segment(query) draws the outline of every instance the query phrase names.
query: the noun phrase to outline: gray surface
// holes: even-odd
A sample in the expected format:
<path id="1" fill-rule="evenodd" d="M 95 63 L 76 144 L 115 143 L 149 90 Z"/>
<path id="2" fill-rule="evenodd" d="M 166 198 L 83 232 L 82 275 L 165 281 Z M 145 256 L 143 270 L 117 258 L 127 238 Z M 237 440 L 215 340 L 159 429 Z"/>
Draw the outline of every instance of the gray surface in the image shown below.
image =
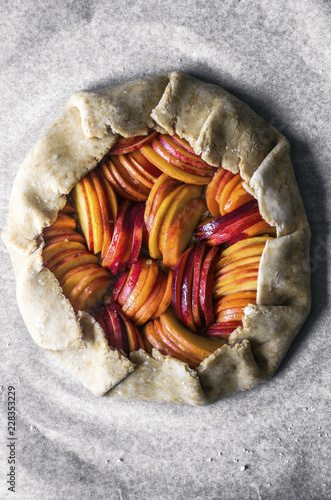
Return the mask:
<path id="1" fill-rule="evenodd" d="M 329 464 L 330 456 L 330 318 L 328 294 L 330 282 L 327 263 L 330 258 L 330 128 L 329 124 L 330 58 L 330 3 L 325 1 L 228 0 L 223 2 L 144 1 L 81 2 L 32 0 L 19 2 L 2 1 L 2 20 L 0 25 L 2 118 L 0 134 L 2 179 L 1 200 L 1 227 L 5 221 L 9 194 L 14 177 L 25 155 L 74 91 L 84 88 L 93 89 L 175 69 L 186 71 L 204 80 L 223 85 L 282 131 L 291 141 L 295 170 L 312 228 L 313 304 L 312 313 L 277 373 L 268 383 L 205 408 L 101 400 L 88 393 L 42 353 L 30 338 L 17 309 L 13 274 L 7 253 L 1 243 L 1 315 L 2 319 L 0 385 L 1 389 L 1 434 L 0 497 L 26 499 L 238 499 L 331 499 Z M 7 491 L 6 401 L 8 385 L 15 385 L 17 400 L 17 485 L 15 494 Z"/>

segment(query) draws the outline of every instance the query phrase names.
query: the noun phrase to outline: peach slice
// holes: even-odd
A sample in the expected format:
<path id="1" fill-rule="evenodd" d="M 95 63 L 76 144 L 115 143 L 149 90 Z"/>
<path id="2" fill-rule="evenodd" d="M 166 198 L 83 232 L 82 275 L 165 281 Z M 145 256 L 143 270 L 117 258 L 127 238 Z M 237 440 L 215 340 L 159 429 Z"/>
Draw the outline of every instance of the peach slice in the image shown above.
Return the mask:
<path id="1" fill-rule="evenodd" d="M 176 143 L 182 147 L 187 151 L 192 154 L 196 155 L 196 153 L 187 140 L 183 138 L 180 138 L 177 134 L 169 136 L 176 142 Z M 197 155 L 198 156 L 200 157 L 202 155 Z"/>
<path id="2" fill-rule="evenodd" d="M 166 267 L 174 267 L 182 253 L 183 253 L 193 235 L 194 229 L 201 217 L 205 207 L 205 203 L 203 199 L 199 198 L 196 198 L 187 203 L 178 213 L 168 226 L 165 236 L 163 256 L 163 265 Z"/>
<path id="3" fill-rule="evenodd" d="M 232 192 L 238 184 L 240 184 L 242 180 L 239 172 L 238 174 L 236 174 L 230 179 L 228 181 L 224 186 L 221 192 L 220 192 L 218 200 L 221 214 L 223 215 L 228 212 L 224 209 L 227 203 Z"/>
<path id="4" fill-rule="evenodd" d="M 133 167 L 142 175 L 153 184 L 156 180 L 162 173 L 159 169 L 145 158 L 139 150 L 133 152 L 128 154 L 128 156 Z"/>
<path id="5" fill-rule="evenodd" d="M 226 171 L 224 175 L 220 178 L 218 186 L 216 192 L 215 198 L 218 204 L 220 205 L 220 199 L 222 194 L 225 187 L 235 175 L 231 172 L 230 171 Z M 220 208 L 219 206 L 221 215 L 224 215 L 221 210 L 221 206 Z"/>
<path id="6" fill-rule="evenodd" d="M 166 151 L 176 158 L 185 163 L 200 168 L 210 169 L 211 166 L 201 159 L 202 158 L 194 153 L 187 152 L 188 151 L 171 138 L 171 136 L 163 134 L 158 134 L 157 138 L 160 143 Z"/>
<path id="7" fill-rule="evenodd" d="M 216 281 L 220 276 L 221 276 L 233 270 L 238 270 L 241 268 L 249 268 L 252 264 L 254 267 L 258 267 L 261 259 L 261 255 L 257 255 L 252 257 L 240 258 L 235 260 L 222 267 L 221 268 L 217 273 L 216 271 L 214 277 Z"/>
<path id="8" fill-rule="evenodd" d="M 240 279 L 238 278 L 235 282 L 227 284 L 215 290 L 213 295 L 215 299 L 216 299 L 223 295 L 227 295 L 231 294 L 235 292 L 244 291 L 257 291 L 257 282 L 258 272 L 249 276 L 244 277 Z"/>
<path id="9" fill-rule="evenodd" d="M 162 174 L 156 181 L 149 195 L 147 200 L 146 205 L 144 216 L 144 220 L 148 236 L 149 235 L 154 218 L 161 204 L 165 199 L 174 189 L 180 185 L 179 181 L 171 178 L 165 174 Z"/>
<path id="10" fill-rule="evenodd" d="M 118 194 L 123 198 L 132 201 L 137 201 L 135 196 L 133 196 L 124 188 L 122 186 L 118 181 L 114 172 L 116 169 L 112 162 L 109 159 L 104 161 L 101 165 L 101 169 L 103 173 L 103 174 L 107 180 L 112 186 L 113 188 L 116 192 Z"/>
<path id="11" fill-rule="evenodd" d="M 65 213 L 58 212 L 57 218 L 53 224 L 47 228 L 43 229 L 46 230 L 50 228 L 54 229 L 57 228 L 65 228 L 68 230 L 75 230 L 76 226 L 76 222 L 73 217 Z"/>
<path id="12" fill-rule="evenodd" d="M 175 266 L 173 273 L 171 289 L 172 299 L 172 306 L 177 316 L 183 321 L 184 321 L 182 313 L 181 302 L 181 294 L 182 284 L 184 276 L 186 265 L 187 260 L 188 260 L 191 253 L 194 252 L 194 247 L 189 247 L 179 258 Z"/>
<path id="13" fill-rule="evenodd" d="M 60 233 L 56 234 L 52 233 L 51 234 L 43 235 L 44 241 L 45 241 L 45 245 L 49 246 L 58 243 L 66 241 L 69 242 L 76 242 L 81 243 L 84 247 L 85 249 L 85 240 L 84 236 L 76 232 L 64 233 Z"/>
<path id="14" fill-rule="evenodd" d="M 159 271 L 155 283 L 151 292 L 148 298 L 140 308 L 131 319 L 134 324 L 138 326 L 143 324 L 148 321 L 156 310 L 162 298 L 163 298 L 166 287 L 166 276 L 159 268 Z"/>
<path id="15" fill-rule="evenodd" d="M 216 198 L 218 187 L 221 180 L 227 171 L 221 167 L 214 175 L 212 179 L 208 185 L 206 191 L 206 199 L 207 207 L 211 214 L 215 217 L 220 217 L 221 215 L 219 204 Z"/>
<path id="16" fill-rule="evenodd" d="M 181 298 L 180 305 L 181 315 L 183 319 L 184 324 L 189 328 L 194 331 L 196 331 L 196 327 L 193 319 L 192 302 L 192 296 L 193 278 L 194 270 L 193 263 L 195 252 L 193 247 L 191 247 L 191 250 L 185 263 L 185 268 L 183 272 L 183 277 L 181 285 Z"/>
<path id="17" fill-rule="evenodd" d="M 274 229 L 266 221 L 262 220 L 257 220 L 255 224 L 251 225 L 243 230 L 242 232 L 239 232 L 233 236 L 229 241 L 228 239 L 228 244 L 232 245 L 233 244 L 244 239 L 263 234 L 267 231 Z"/>
<path id="18" fill-rule="evenodd" d="M 110 273 L 105 269 L 99 266 L 95 266 L 94 268 L 89 268 L 84 271 L 79 273 L 80 278 L 79 280 L 69 293 L 67 298 L 73 305 L 78 297 L 82 292 L 91 282 L 97 278 L 102 277 L 107 277 L 110 284 L 111 277 Z"/>
<path id="19" fill-rule="evenodd" d="M 91 253 L 87 251 L 68 250 L 62 254 L 55 256 L 53 263 L 49 262 L 47 266 L 55 275 L 57 279 L 60 279 L 62 275 L 71 269 L 79 266 L 85 264 L 98 264 L 98 257 Z"/>
<path id="20" fill-rule="evenodd" d="M 118 294 L 114 292 L 118 287 L 119 282 L 123 281 L 122 275 L 119 279 L 115 284 L 113 290 L 113 297 L 122 308 L 130 296 L 133 290 L 136 285 L 141 272 L 144 261 L 143 259 L 139 259 L 124 276 L 127 276 Z"/>
<path id="21" fill-rule="evenodd" d="M 51 264 L 53 259 L 56 255 L 62 254 L 68 250 L 81 250 L 86 251 L 85 247 L 82 243 L 73 241 L 62 241 L 45 246 L 42 253 L 43 259 L 43 263 L 47 268 L 50 262 Z"/>
<path id="22" fill-rule="evenodd" d="M 141 259 L 138 263 L 142 266 L 139 270 L 139 274 L 133 279 L 133 272 L 132 277 L 127 279 L 127 282 L 124 286 L 119 296 L 117 301 L 121 306 L 122 311 L 126 314 L 128 309 L 135 304 L 137 297 L 139 297 L 143 288 L 149 272 L 149 269 L 153 261 L 150 259 Z"/>
<path id="23" fill-rule="evenodd" d="M 111 277 L 105 276 L 100 276 L 91 281 L 83 290 L 72 304 L 75 312 L 82 311 L 91 311 L 98 306 L 98 305 L 102 300 L 108 289 L 111 282 Z"/>
<path id="24" fill-rule="evenodd" d="M 135 201 L 146 201 L 149 193 L 150 189 L 143 185 L 134 177 L 130 175 L 130 174 L 121 162 L 118 156 L 110 157 L 110 169 L 113 176 L 121 187 L 124 192 L 133 197 Z"/>
<path id="25" fill-rule="evenodd" d="M 237 328 L 243 325 L 241 321 L 230 321 L 228 322 L 224 322 L 220 323 L 218 322 L 209 327 L 205 334 L 206 335 L 215 338 L 227 340 L 233 331 Z"/>
<path id="26" fill-rule="evenodd" d="M 217 263 L 215 269 L 215 273 L 217 273 L 225 266 L 240 259 L 258 256 L 262 255 L 265 245 L 266 241 L 272 237 L 266 236 L 256 237 L 243 240 L 236 243 L 223 250 Z"/>
<path id="27" fill-rule="evenodd" d="M 159 138 L 155 138 L 150 144 L 154 151 L 170 164 L 181 170 L 186 172 L 190 174 L 197 175 L 203 177 L 212 177 L 213 173 L 215 172 L 215 168 L 210 165 L 201 163 L 199 166 L 195 166 L 189 163 L 182 161 L 168 151 L 160 142 Z"/>
<path id="28" fill-rule="evenodd" d="M 157 211 L 156 211 L 150 231 L 148 242 L 148 247 L 150 255 L 153 259 L 158 259 L 162 258 L 162 254 L 159 248 L 159 236 L 163 220 L 175 199 L 177 195 L 184 187 L 184 185 L 180 185 L 172 190 L 163 200 Z"/>
<path id="29" fill-rule="evenodd" d="M 146 135 L 147 136 L 141 135 L 127 138 L 121 137 L 110 150 L 109 153 L 114 155 L 121 154 L 125 154 L 134 151 L 138 149 L 144 145 L 149 143 L 159 132 L 153 131 Z"/>
<path id="30" fill-rule="evenodd" d="M 165 313 L 160 316 L 160 321 L 162 328 L 170 334 L 174 341 L 183 351 L 192 355 L 201 361 L 224 345 L 224 342 L 211 339 L 195 334 L 188 329 L 179 321 L 172 308 L 170 306 Z"/>
<path id="31" fill-rule="evenodd" d="M 137 282 L 137 283 L 130 296 L 122 308 L 123 312 L 130 318 L 132 318 L 148 299 L 149 295 L 151 294 L 156 281 L 159 270 L 158 264 L 150 259 L 148 259 L 143 263 L 142 267 L 141 276 L 144 272 L 145 267 L 148 271 L 146 279 L 142 279 L 143 283 L 140 288 L 140 275 Z M 134 300 L 132 300 L 132 296 L 135 296 Z M 140 289 L 140 292 L 137 291 Z"/>
<path id="32" fill-rule="evenodd" d="M 71 269 L 61 276 L 59 280 L 60 284 L 66 298 L 71 291 L 79 282 L 82 278 L 92 271 L 96 269 L 100 269 L 100 266 L 97 264 L 84 264 L 77 267 Z"/>
<path id="33" fill-rule="evenodd" d="M 167 211 L 163 219 L 159 234 L 159 249 L 161 254 L 163 254 L 166 233 L 169 226 L 183 207 L 192 200 L 201 196 L 202 192 L 202 186 L 194 185 L 185 185 L 177 194 L 173 200 L 171 205 Z"/>
<path id="34" fill-rule="evenodd" d="M 93 244 L 93 235 L 92 222 L 88 200 L 86 190 L 85 184 L 81 179 L 75 186 L 72 191 L 72 197 L 74 201 L 77 212 L 78 218 L 79 223 L 82 231 L 85 237 L 89 251 L 93 252 L 94 247 Z"/>
<path id="35" fill-rule="evenodd" d="M 171 356 L 176 358 L 176 352 L 172 349 L 164 342 L 162 340 L 156 331 L 154 325 L 153 321 L 147 323 L 144 327 L 143 332 L 145 339 L 150 345 L 160 351 L 162 354 Z M 153 349 L 149 349 L 150 355 Z"/>
<path id="36" fill-rule="evenodd" d="M 214 269 L 216 264 L 219 251 L 219 248 L 215 247 L 209 250 L 206 255 L 203 262 L 200 275 L 199 294 L 199 305 L 200 309 L 204 316 L 206 325 L 207 327 L 211 325 L 214 321 L 214 315 L 212 299 L 212 295 L 210 291 L 212 287 L 214 274 Z"/>
<path id="37" fill-rule="evenodd" d="M 171 302 L 171 290 L 173 275 L 173 270 L 169 269 L 166 283 L 166 287 L 163 294 L 163 297 L 159 303 L 158 307 L 154 313 L 151 318 L 153 319 L 158 317 L 166 311 L 169 306 Z"/>
<path id="38" fill-rule="evenodd" d="M 154 182 L 150 180 L 144 176 L 140 170 L 136 168 L 136 165 L 132 162 L 129 154 L 127 155 L 118 155 L 118 159 L 130 175 L 131 176 L 136 179 L 139 183 L 146 187 L 150 190 L 153 186 Z"/>
<path id="39" fill-rule="evenodd" d="M 66 215 L 71 215 L 71 216 L 75 214 L 76 212 L 75 208 L 72 206 L 67 202 L 63 208 L 59 211 L 59 213 L 68 214 Z"/>
<path id="40" fill-rule="evenodd" d="M 244 308 L 249 304 L 256 304 L 256 296 L 253 298 L 243 298 L 231 299 L 231 295 L 227 295 L 229 296 L 224 296 L 229 300 L 223 302 L 217 301 L 215 305 L 214 311 L 216 315 L 217 315 L 226 310 L 230 308 Z M 254 295 L 256 295 L 253 291 Z"/>
<path id="41" fill-rule="evenodd" d="M 94 169 L 89 175 L 94 186 L 94 189 L 98 199 L 100 211 L 102 226 L 101 232 L 102 232 L 101 258 L 103 258 L 110 244 L 113 232 L 115 219 L 112 210 L 111 202 L 108 195 L 109 191 L 105 184 L 104 180 L 98 169 Z M 110 185 L 110 189 L 112 189 Z"/>
<path id="42" fill-rule="evenodd" d="M 132 206 L 128 200 L 124 200 L 120 206 L 118 216 L 115 224 L 111 242 L 105 255 L 102 261 L 102 267 L 108 267 L 113 275 L 119 274 L 119 267 L 123 267 L 123 272 L 129 258 L 132 241 L 132 235 L 130 232 L 130 217 Z M 120 266 L 123 261 L 124 266 Z M 125 257 L 127 261 L 124 261 Z"/>
<path id="43" fill-rule="evenodd" d="M 216 303 L 215 307 L 219 307 L 222 304 L 228 303 L 228 302 L 236 300 L 250 300 L 252 304 L 256 303 L 256 292 L 252 291 L 238 291 L 240 292 L 235 292 L 230 295 L 219 298 L 217 302 Z"/>
<path id="44" fill-rule="evenodd" d="M 183 351 L 179 345 L 175 342 L 172 336 L 169 331 L 163 328 L 160 320 L 154 320 L 153 324 L 155 331 L 159 338 L 167 347 L 171 356 L 176 358 L 183 362 L 188 364 L 192 368 L 196 368 L 200 364 L 201 360 L 189 352 Z"/>
<path id="45" fill-rule="evenodd" d="M 223 212 L 226 213 L 230 212 L 241 206 L 254 199 L 252 195 L 246 191 L 246 190 L 243 186 L 243 179 L 236 186 L 230 194 L 224 206 Z"/>
<path id="46" fill-rule="evenodd" d="M 208 183 L 212 174 L 208 176 L 204 177 L 200 174 L 201 175 L 194 174 L 181 169 L 174 165 L 173 165 L 163 158 L 149 145 L 142 147 L 141 150 L 142 154 L 152 163 L 158 168 L 165 173 L 171 177 L 183 182 L 190 184 L 199 184 L 204 185 Z"/>
<path id="47" fill-rule="evenodd" d="M 204 325 L 204 315 L 200 309 L 200 302 L 199 298 L 200 290 L 200 283 L 201 271 L 204 259 L 206 254 L 207 248 L 206 243 L 201 242 L 196 245 L 194 255 L 193 264 L 193 273 L 192 296 L 192 311 L 193 319 L 195 326 L 198 331 L 202 329 Z"/>

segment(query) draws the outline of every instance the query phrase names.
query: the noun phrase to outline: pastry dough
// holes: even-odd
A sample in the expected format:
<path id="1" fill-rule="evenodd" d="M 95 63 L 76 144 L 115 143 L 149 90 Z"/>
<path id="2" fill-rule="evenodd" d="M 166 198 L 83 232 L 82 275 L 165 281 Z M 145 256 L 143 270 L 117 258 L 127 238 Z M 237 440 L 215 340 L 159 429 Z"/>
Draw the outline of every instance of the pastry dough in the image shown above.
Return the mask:
<path id="1" fill-rule="evenodd" d="M 309 227 L 292 168 L 289 144 L 281 134 L 244 104 L 221 88 L 195 79 L 179 72 L 172 73 L 94 92 L 85 91 L 74 94 L 50 129 L 34 146 L 19 170 L 11 193 L 8 218 L 3 236 L 11 257 L 17 282 L 17 301 L 24 320 L 35 342 L 53 356 L 81 381 L 84 386 L 98 395 L 203 405 L 240 390 L 244 390 L 268 378 L 274 373 L 310 310 Z M 66 197 L 78 180 L 95 167 L 115 142 L 119 134 L 125 137 L 147 134 L 150 128 L 185 138 L 204 160 L 215 166 L 220 165 L 234 173 L 241 172 L 246 188 L 258 201 L 261 214 L 266 221 L 277 228 L 277 238 L 268 241 L 261 260 L 258 282 L 257 305 L 246 306 L 243 324 L 230 335 L 229 342 L 203 361 L 195 371 L 179 360 L 162 355 L 156 350 L 150 355 L 141 350 L 132 354 L 130 360 L 108 346 L 102 329 L 88 313 L 80 313 L 76 316 L 53 274 L 42 265 L 43 228 L 52 224 L 66 201 Z"/>

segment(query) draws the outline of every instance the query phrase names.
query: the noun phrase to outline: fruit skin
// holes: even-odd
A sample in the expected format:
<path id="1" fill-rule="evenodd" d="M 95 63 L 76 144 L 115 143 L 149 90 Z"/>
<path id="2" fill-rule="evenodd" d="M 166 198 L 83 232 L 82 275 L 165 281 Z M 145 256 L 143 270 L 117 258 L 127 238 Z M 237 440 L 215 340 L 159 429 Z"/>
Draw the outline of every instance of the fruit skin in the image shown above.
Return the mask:
<path id="1" fill-rule="evenodd" d="M 117 201 L 116 196 L 112 188 L 101 172 L 98 166 L 78 182 L 72 190 L 72 195 L 76 208 L 78 219 L 83 233 L 87 242 L 88 249 L 96 254 L 101 252 L 103 257 L 113 233 L 113 229 L 117 214 Z"/>
<path id="2" fill-rule="evenodd" d="M 184 252 L 178 261 L 174 269 L 172 285 L 172 303 L 174 311 L 178 317 L 190 330 L 198 332 L 202 330 L 205 326 L 210 326 L 214 321 L 214 312 L 211 292 L 214 276 L 214 269 L 218 258 L 219 248 L 215 247 L 208 250 L 205 243 L 200 243 L 194 247 L 191 247 Z"/>
<path id="3" fill-rule="evenodd" d="M 211 166 L 201 159 L 202 158 L 194 153 L 190 152 L 185 148 L 184 148 L 176 141 L 172 137 L 164 134 L 160 134 L 156 137 L 164 149 L 173 156 L 182 162 L 202 169 L 206 169 L 210 170 Z"/>
<path id="4" fill-rule="evenodd" d="M 151 131 L 148 135 L 144 136 L 136 136 L 128 138 L 120 138 L 111 149 L 108 153 L 113 155 L 124 154 L 132 152 L 149 143 L 159 132 Z"/>
<path id="5" fill-rule="evenodd" d="M 165 234 L 163 257 L 163 265 L 166 267 L 171 267 L 175 266 L 180 256 L 187 246 L 193 234 L 195 228 L 203 213 L 205 206 L 204 200 L 200 198 L 196 198 L 187 203 L 177 214 L 168 227 Z"/>
<path id="6" fill-rule="evenodd" d="M 158 147 L 160 152 L 162 147 L 153 141 L 152 143 L 141 148 L 141 153 L 152 163 L 159 169 L 171 177 L 183 182 L 190 184 L 197 184 L 204 185 L 208 184 L 210 178 L 213 174 L 213 170 L 199 170 L 198 168 L 182 163 L 178 159 L 176 165 L 172 164 L 154 150 L 153 147 Z M 168 158 L 167 154 L 163 155 Z"/>
<path id="7" fill-rule="evenodd" d="M 132 320 L 134 324 L 140 325 L 161 314 L 166 310 L 171 301 L 171 291 L 172 271 L 169 270 L 168 277 L 159 267 L 155 260 L 143 258 L 139 258 L 137 262 L 123 275 L 118 278 L 114 285 L 112 296 L 126 316 Z"/>
<path id="8" fill-rule="evenodd" d="M 179 321 L 171 306 L 158 319 L 153 321 L 154 330 L 162 329 L 164 335 L 171 340 L 173 346 L 173 350 L 179 351 L 181 356 L 191 360 L 195 359 L 194 367 L 198 366 L 205 358 L 224 345 L 223 340 L 209 339 L 206 337 L 198 335 L 192 332 Z M 150 326 L 147 326 L 147 337 L 150 343 L 153 345 L 153 337 L 148 335 L 148 333 Z M 146 326 L 144 332 L 146 336 Z"/>
<path id="9" fill-rule="evenodd" d="M 110 298 L 108 298 L 107 303 L 100 307 L 94 316 L 104 330 L 108 343 L 111 347 L 119 349 L 122 352 L 129 358 L 130 353 L 138 350 L 141 348 L 146 350 L 145 342 L 140 333 L 139 329 L 134 326 L 133 324 L 122 311 L 116 302 Z"/>
<path id="10" fill-rule="evenodd" d="M 133 205 L 128 200 L 124 200 L 120 205 L 118 215 L 114 229 L 112 239 L 102 261 L 102 266 L 107 267 L 114 276 L 121 274 L 138 260 L 142 244 L 143 236 L 144 205 L 140 202 Z"/>

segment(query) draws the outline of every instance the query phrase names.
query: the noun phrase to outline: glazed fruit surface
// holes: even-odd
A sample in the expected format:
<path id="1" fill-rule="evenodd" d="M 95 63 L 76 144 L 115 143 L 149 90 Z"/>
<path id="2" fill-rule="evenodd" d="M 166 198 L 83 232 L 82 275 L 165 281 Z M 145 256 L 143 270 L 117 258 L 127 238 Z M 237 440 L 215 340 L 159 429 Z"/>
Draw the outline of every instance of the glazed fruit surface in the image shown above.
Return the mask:
<path id="1" fill-rule="evenodd" d="M 247 304 L 256 304 L 259 266 L 265 244 L 271 238 L 275 237 L 275 231 L 261 216 L 257 202 L 247 190 L 240 175 L 208 164 L 196 153 L 185 139 L 151 131 L 148 135 L 119 139 L 99 165 L 76 184 L 55 222 L 44 230 L 43 262 L 55 275 L 76 313 L 80 310 L 90 312 L 103 329 L 110 347 L 118 349 L 126 356 L 141 348 L 151 353 L 153 346 L 162 353 L 176 358 L 195 368 L 207 357 L 224 344 L 232 332 L 241 325 Z"/>

